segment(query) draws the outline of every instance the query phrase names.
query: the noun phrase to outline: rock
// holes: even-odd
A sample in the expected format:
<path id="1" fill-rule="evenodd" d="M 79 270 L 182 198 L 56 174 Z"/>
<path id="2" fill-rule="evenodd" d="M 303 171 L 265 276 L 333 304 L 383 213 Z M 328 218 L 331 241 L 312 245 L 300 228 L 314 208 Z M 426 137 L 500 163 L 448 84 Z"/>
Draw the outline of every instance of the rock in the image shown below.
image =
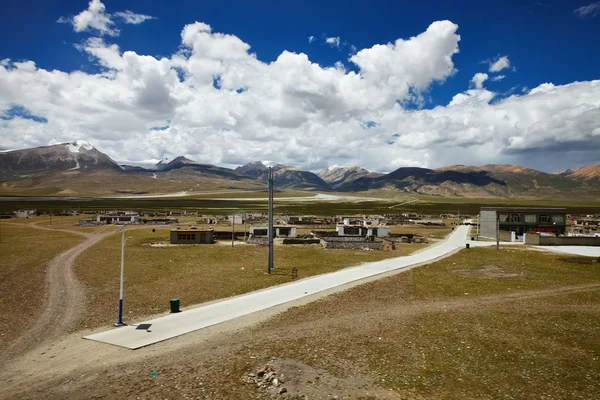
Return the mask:
<path id="1" fill-rule="evenodd" d="M 276 378 L 275 377 L 272 381 L 273 386 L 278 387 L 279 385 L 279 380 Z"/>
<path id="2" fill-rule="evenodd" d="M 281 387 L 279 391 L 278 390 L 278 394 L 283 394 L 287 392 L 287 389 L 285 387 Z"/>
<path id="3" fill-rule="evenodd" d="M 254 377 L 257 375 L 251 372 L 246 375 L 249 377 Z"/>
<path id="4" fill-rule="evenodd" d="M 279 383 L 281 384 L 285 383 L 285 378 L 283 374 L 280 374 L 278 378 L 279 379 Z"/>

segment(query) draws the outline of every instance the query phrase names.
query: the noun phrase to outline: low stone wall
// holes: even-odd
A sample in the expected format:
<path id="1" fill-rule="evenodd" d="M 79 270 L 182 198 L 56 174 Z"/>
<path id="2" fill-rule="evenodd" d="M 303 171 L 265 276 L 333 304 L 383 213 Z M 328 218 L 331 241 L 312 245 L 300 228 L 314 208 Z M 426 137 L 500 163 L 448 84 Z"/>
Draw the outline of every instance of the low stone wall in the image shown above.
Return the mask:
<path id="1" fill-rule="evenodd" d="M 333 237 L 325 239 L 320 239 L 320 243 L 324 248 L 333 249 L 382 249 L 383 245 L 383 242 L 378 242 L 368 241 L 364 238 L 360 237 Z"/>
<path id="2" fill-rule="evenodd" d="M 264 237 L 250 237 L 247 239 L 247 243 L 261 246 L 268 246 L 268 238 Z"/>
<path id="3" fill-rule="evenodd" d="M 558 245 L 589 246 L 600 246 L 600 237 L 579 237 L 567 236 L 563 237 L 547 236 L 542 236 L 538 234 L 534 233 L 527 233 L 525 236 L 525 244 L 547 246 Z"/>
<path id="4" fill-rule="evenodd" d="M 286 245 L 293 245 L 298 244 L 302 245 L 307 244 L 307 245 L 312 244 L 320 244 L 320 240 L 318 239 L 311 239 L 285 238 L 287 239 L 283 239 L 283 244 Z"/>

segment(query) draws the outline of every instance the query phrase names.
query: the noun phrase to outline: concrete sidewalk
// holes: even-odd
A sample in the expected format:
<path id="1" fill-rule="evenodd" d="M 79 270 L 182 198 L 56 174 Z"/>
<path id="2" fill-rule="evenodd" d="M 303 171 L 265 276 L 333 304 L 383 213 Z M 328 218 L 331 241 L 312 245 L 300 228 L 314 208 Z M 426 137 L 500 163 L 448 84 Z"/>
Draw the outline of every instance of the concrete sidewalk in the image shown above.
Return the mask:
<path id="1" fill-rule="evenodd" d="M 465 246 L 470 226 L 459 226 L 442 242 L 413 255 L 364 264 L 335 272 L 311 277 L 287 284 L 281 285 L 203 306 L 179 313 L 173 314 L 142 322 L 139 324 L 151 324 L 148 330 L 136 329 L 135 325 L 117 328 L 87 336 L 84 338 L 132 349 L 137 349 L 200 329 L 311 295 L 325 290 L 376 275 L 437 259 Z"/>

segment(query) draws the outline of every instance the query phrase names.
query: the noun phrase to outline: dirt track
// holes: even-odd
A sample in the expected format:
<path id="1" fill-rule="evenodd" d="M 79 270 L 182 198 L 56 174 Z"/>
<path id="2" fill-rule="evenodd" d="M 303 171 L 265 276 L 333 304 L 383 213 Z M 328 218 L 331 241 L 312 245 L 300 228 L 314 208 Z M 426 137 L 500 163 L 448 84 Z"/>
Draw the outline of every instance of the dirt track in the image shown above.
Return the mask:
<path id="1" fill-rule="evenodd" d="M 0 357 L 3 365 L 16 356 L 26 353 L 37 347 L 70 333 L 77 320 L 83 311 L 85 298 L 84 291 L 73 270 L 74 261 L 81 253 L 115 232 L 106 232 L 87 233 L 61 229 L 41 227 L 33 223 L 21 226 L 37 229 L 64 232 L 85 237 L 85 241 L 60 254 L 49 262 L 46 272 L 47 291 L 45 304 L 48 305 L 32 326 L 14 343 Z"/>

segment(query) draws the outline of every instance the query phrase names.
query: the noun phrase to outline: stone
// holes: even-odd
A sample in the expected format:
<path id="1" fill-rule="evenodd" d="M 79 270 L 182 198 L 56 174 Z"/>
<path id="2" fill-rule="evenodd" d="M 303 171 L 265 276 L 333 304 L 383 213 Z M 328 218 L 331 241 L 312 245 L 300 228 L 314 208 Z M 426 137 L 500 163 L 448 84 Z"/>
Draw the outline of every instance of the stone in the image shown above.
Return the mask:
<path id="1" fill-rule="evenodd" d="M 287 392 L 287 389 L 285 387 L 281 387 L 278 392 L 278 394 L 283 394 Z"/>
<path id="2" fill-rule="evenodd" d="M 272 381 L 273 386 L 278 387 L 279 385 L 279 380 L 276 378 L 275 377 Z"/>
<path id="3" fill-rule="evenodd" d="M 257 375 L 251 372 L 249 374 L 248 372 L 248 377 L 254 377 Z"/>

